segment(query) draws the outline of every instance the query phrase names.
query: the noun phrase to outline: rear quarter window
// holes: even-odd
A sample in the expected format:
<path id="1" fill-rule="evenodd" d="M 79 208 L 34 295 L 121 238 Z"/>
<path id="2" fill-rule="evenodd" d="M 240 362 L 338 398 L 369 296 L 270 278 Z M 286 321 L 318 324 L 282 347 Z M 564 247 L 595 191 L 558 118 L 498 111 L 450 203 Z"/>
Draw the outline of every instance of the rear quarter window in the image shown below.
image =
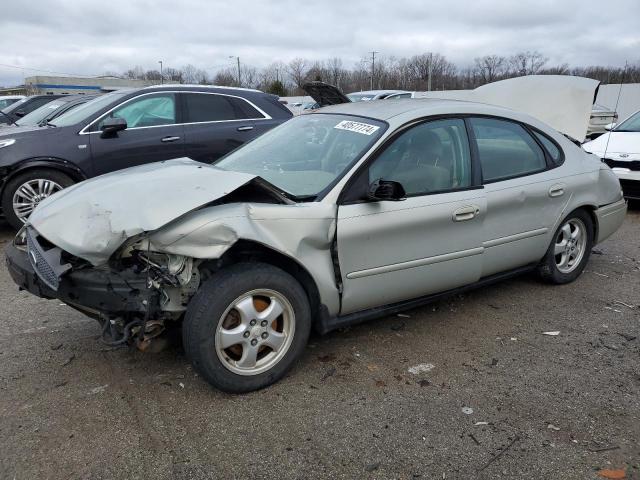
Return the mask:
<path id="1" fill-rule="evenodd" d="M 562 163 L 563 157 L 562 151 L 560 149 L 552 140 L 545 135 L 537 131 L 533 131 L 536 137 L 542 144 L 548 153 L 554 165 L 559 165 Z"/>

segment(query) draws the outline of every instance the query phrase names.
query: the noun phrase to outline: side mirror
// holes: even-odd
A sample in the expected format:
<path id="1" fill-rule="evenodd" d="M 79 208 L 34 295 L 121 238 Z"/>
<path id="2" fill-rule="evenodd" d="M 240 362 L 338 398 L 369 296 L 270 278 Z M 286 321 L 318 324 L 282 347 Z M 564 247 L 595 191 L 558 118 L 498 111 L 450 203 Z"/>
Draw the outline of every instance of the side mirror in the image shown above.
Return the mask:
<path id="1" fill-rule="evenodd" d="M 20 118 L 25 116 L 26 114 L 27 113 L 23 110 L 19 110 L 15 112 L 15 115 Z"/>
<path id="2" fill-rule="evenodd" d="M 379 201 L 383 200 L 396 201 L 404 200 L 406 197 L 406 193 L 401 183 L 394 181 L 388 181 L 381 178 L 376 180 L 369 185 L 368 195 L 367 196 L 369 200 Z"/>
<path id="3" fill-rule="evenodd" d="M 616 124 L 617 123 L 613 122 L 608 124 L 603 128 L 607 131 L 609 131 L 613 130 L 614 127 L 615 129 Z"/>
<path id="4" fill-rule="evenodd" d="M 121 118 L 114 117 L 105 119 L 101 127 L 102 135 L 101 133 L 101 138 L 106 138 L 114 136 L 118 132 L 127 129 L 127 123 L 125 119 Z"/>

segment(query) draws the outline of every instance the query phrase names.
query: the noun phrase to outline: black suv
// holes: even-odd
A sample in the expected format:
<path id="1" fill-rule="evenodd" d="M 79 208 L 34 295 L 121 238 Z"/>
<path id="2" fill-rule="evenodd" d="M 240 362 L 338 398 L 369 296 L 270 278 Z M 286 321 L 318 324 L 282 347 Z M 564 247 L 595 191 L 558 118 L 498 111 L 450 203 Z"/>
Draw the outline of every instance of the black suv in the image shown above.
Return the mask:
<path id="1" fill-rule="evenodd" d="M 34 96 L 26 97 L 8 106 L 1 110 L 0 119 L 0 125 L 5 124 L 10 125 L 20 118 L 48 103 L 62 96 L 63 95 L 36 95 Z"/>
<path id="2" fill-rule="evenodd" d="M 290 118 L 292 113 L 278 101 L 278 97 L 255 90 L 220 87 L 165 85 L 133 90 L 122 90 L 106 94 L 75 108 L 52 120 L 47 127 L 17 127 L 0 132 L 0 190 L 2 211 L 12 227 L 19 228 L 40 201 L 53 193 L 81 180 L 116 170 L 146 163 L 181 157 L 189 157 L 198 161 L 211 163 L 237 147 Z"/>

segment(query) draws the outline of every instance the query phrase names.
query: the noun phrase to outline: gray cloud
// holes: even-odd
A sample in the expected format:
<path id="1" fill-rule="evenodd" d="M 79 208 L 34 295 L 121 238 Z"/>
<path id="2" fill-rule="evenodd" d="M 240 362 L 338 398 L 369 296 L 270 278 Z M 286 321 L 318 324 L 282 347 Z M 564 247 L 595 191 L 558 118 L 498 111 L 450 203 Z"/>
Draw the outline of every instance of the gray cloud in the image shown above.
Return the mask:
<path id="1" fill-rule="evenodd" d="M 346 66 L 357 62 L 371 50 L 378 50 L 382 56 L 409 56 L 429 51 L 442 53 L 461 67 L 470 64 L 474 57 L 493 53 L 507 55 L 524 50 L 539 50 L 554 63 L 567 63 L 572 66 L 593 65 L 623 65 L 626 59 L 633 63 L 640 61 L 640 30 L 636 27 L 640 16 L 640 3 L 636 0 L 613 0 L 607 3 L 593 0 L 537 1 L 490 0 L 429 2 L 416 0 L 397 0 L 393 2 L 355 0 L 345 1 L 326 0 L 322 2 L 276 1 L 223 2 L 198 0 L 170 1 L 163 0 L 108 3 L 73 0 L 43 0 L 38 2 L 13 2 L 4 6 L 0 21 L 3 37 L 0 63 L 78 74 L 92 75 L 112 71 L 120 72 L 139 64 L 144 69 L 157 68 L 159 59 L 167 66 L 179 67 L 191 63 L 212 73 L 232 63 L 228 55 L 239 55 L 244 62 L 260 67 L 277 60 L 286 62 L 298 56 L 320 60 L 335 56 L 341 57 Z M 0 85 L 21 83 L 23 74 L 28 76 L 37 73 L 0 66 Z"/>

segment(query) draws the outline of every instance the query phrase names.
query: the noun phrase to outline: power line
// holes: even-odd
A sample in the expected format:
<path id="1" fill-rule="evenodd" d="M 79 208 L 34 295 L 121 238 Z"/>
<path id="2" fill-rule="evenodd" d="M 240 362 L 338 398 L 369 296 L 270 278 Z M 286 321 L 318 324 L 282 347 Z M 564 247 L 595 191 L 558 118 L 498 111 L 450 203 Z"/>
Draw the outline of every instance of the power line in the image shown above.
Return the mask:
<path id="1" fill-rule="evenodd" d="M 75 76 L 93 77 L 97 77 L 100 75 L 92 75 L 72 73 L 62 72 L 49 70 L 45 69 L 33 68 L 22 66 L 7 64 L 0 63 L 0 66 L 10 68 L 40 72 L 56 74 L 60 75 Z"/>

